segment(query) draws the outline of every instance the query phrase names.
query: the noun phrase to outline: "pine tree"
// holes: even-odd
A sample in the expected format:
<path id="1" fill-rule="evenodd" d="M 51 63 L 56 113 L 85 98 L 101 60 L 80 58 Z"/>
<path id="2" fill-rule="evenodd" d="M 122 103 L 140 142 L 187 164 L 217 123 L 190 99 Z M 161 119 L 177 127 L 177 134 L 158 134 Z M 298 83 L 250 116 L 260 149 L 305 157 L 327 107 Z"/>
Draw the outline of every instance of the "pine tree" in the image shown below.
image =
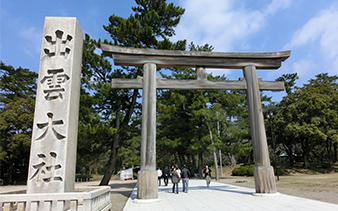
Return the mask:
<path id="1" fill-rule="evenodd" d="M 84 50 L 84 59 L 82 64 L 84 68 L 83 75 L 87 79 L 83 81 L 84 88 L 91 89 L 90 95 L 99 101 L 95 106 L 101 118 L 104 122 L 105 127 L 113 127 L 116 132 L 105 137 L 107 149 L 109 155 L 104 176 L 99 185 L 107 185 L 113 173 L 117 171 L 118 164 L 118 151 L 125 142 L 140 134 L 139 127 L 135 127 L 135 123 L 140 123 L 140 118 L 133 118 L 133 114 L 140 113 L 141 107 L 137 100 L 140 96 L 139 90 L 111 90 L 109 81 L 113 78 L 135 78 L 142 75 L 142 68 L 123 67 L 112 70 L 108 61 L 93 55 L 94 51 L 94 45 L 100 46 L 99 41 L 91 40 L 88 35 L 85 41 L 87 50 Z M 176 27 L 185 10 L 180 7 L 176 6 L 172 3 L 168 4 L 165 0 L 136 0 L 137 5 L 131 9 L 135 12 L 125 19 L 115 15 L 110 16 L 108 25 L 102 27 L 110 34 L 112 41 L 105 40 L 104 42 L 115 45 L 128 47 L 158 49 L 170 49 L 172 50 L 185 48 L 185 41 L 179 41 L 175 43 L 170 42 L 169 38 L 174 35 L 174 27 Z"/>
<path id="2" fill-rule="evenodd" d="M 9 65 L 5 65 L 2 61 L 0 64 L 0 103 L 1 101 L 0 111 L 0 177 L 4 179 L 5 184 L 13 184 L 15 181 L 20 182 L 25 181 L 28 173 L 28 167 L 29 155 L 34 114 L 36 86 L 37 73 L 28 70 L 20 67 L 16 69 Z"/>

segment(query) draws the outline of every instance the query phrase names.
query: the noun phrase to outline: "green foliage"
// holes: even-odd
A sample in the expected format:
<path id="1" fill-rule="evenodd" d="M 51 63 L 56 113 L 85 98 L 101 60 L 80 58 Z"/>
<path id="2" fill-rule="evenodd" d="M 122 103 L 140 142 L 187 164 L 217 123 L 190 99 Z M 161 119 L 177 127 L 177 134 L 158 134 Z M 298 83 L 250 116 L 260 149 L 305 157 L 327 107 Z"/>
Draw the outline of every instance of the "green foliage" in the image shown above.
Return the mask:
<path id="1" fill-rule="evenodd" d="M 123 167 L 128 168 L 135 167 L 139 166 L 140 162 L 140 143 L 141 137 L 139 136 L 135 136 L 129 140 L 126 140 L 119 150 L 118 156 L 121 164 Z"/>
<path id="2" fill-rule="evenodd" d="M 316 79 L 309 80 L 309 83 L 300 88 L 294 86 L 294 90 L 289 92 L 277 106 L 278 111 L 274 117 L 272 122 L 277 143 L 283 144 L 284 151 L 289 155 L 290 165 L 293 165 L 295 154 L 303 156 L 304 167 L 309 168 L 310 160 L 314 163 L 320 163 L 327 162 L 331 163 L 337 161 L 337 157 L 334 157 L 333 147 L 337 142 L 338 115 L 337 102 L 338 93 L 337 88 L 337 76 L 328 76 L 327 73 L 316 75 Z M 289 84 L 294 84 L 293 80 L 298 77 L 293 76 Z"/>
<path id="3" fill-rule="evenodd" d="M 233 170 L 232 172 L 232 176 L 254 176 L 254 165 L 244 165 L 239 167 L 238 167 Z"/>
<path id="4" fill-rule="evenodd" d="M 2 104 L 0 108 L 0 169 L 1 167 L 0 176 L 4 181 L 5 184 L 12 184 L 16 181 L 25 181 L 28 173 L 28 165 L 31 139 L 33 123 L 35 102 L 34 95 L 36 91 L 36 84 L 37 74 L 21 67 L 15 69 L 11 66 L 8 66 L 1 62 L 0 64 L 1 68 L 0 81 L 0 101 Z"/>
<path id="5" fill-rule="evenodd" d="M 277 168 L 274 168 L 274 174 L 277 175 L 277 170 L 278 172 L 278 176 L 282 176 L 285 175 L 285 171 L 281 166 L 277 166 Z"/>
<path id="6" fill-rule="evenodd" d="M 113 15 L 109 17 L 109 24 L 103 27 L 110 35 L 113 40 L 113 44 L 130 47 L 143 48 L 156 48 L 159 42 L 158 38 L 160 38 L 169 44 L 168 37 L 171 37 L 175 34 L 174 29 L 178 24 L 184 12 L 184 9 L 171 3 L 169 4 L 164 0 L 152 1 L 154 0 L 136 0 L 137 6 L 132 8 L 134 15 L 131 15 L 126 19 Z M 168 46 L 161 42 L 160 47 Z"/>
<path id="7" fill-rule="evenodd" d="M 291 94 L 292 93 L 292 89 L 294 89 L 295 85 L 296 82 L 294 82 L 300 78 L 298 77 L 297 73 L 293 73 L 291 74 L 284 74 L 280 77 L 275 80 L 278 81 L 284 81 L 285 87 L 287 94 Z"/>
<path id="8" fill-rule="evenodd" d="M 5 104 L 16 101 L 22 99 L 20 98 L 34 97 L 36 92 L 36 85 L 37 73 L 28 70 L 20 67 L 16 69 L 10 65 L 6 65 L 2 62 L 0 62 L 0 102 L 1 108 Z"/>
<path id="9" fill-rule="evenodd" d="M 122 165 L 138 165 L 139 146 L 140 126 L 140 119 L 141 107 L 139 90 L 120 89 L 114 90 L 110 88 L 110 83 L 112 78 L 127 78 L 132 79 L 142 75 L 142 68 L 126 67 L 120 67 L 113 69 L 109 62 L 101 56 L 94 53 L 95 49 L 100 46 L 100 40 L 96 41 L 85 35 L 84 48 L 82 67 L 82 83 L 81 108 L 83 115 L 80 119 L 79 130 L 83 132 L 79 139 L 79 159 L 84 163 L 88 163 L 85 153 L 89 148 L 91 153 L 107 161 L 106 172 L 101 184 L 107 184 L 113 171 L 117 172 Z M 185 10 L 163 0 L 156 1 L 136 0 L 137 6 L 133 7 L 133 13 L 126 19 L 113 14 L 109 18 L 109 24 L 102 26 L 111 36 L 112 42 L 105 40 L 104 43 L 128 47 L 159 49 L 168 49 L 173 50 L 185 48 L 186 42 L 181 40 L 175 43 L 169 42 L 169 37 L 174 36 L 174 27 L 176 27 Z M 100 156 L 99 152 L 96 148 L 106 152 L 104 156 Z M 92 133 L 86 132 L 89 129 Z M 114 128 L 113 132 L 110 128 Z"/>
<path id="10" fill-rule="evenodd" d="M 248 125 L 249 123 L 246 104 L 246 98 L 244 92 L 239 91 L 213 90 L 160 90 L 157 101 L 158 110 L 157 123 L 157 154 L 162 154 L 158 158 L 159 163 L 164 158 L 167 163 L 182 164 L 186 164 L 191 165 L 191 158 L 202 153 L 206 159 L 202 162 L 210 162 L 209 157 L 211 150 L 222 149 L 223 153 L 234 155 L 241 159 L 252 160 L 252 148 L 251 144 L 247 145 L 249 135 Z M 188 68 L 184 68 L 180 69 L 172 68 L 172 74 L 161 73 L 162 78 L 181 80 L 196 79 L 196 70 Z M 203 46 L 199 46 L 192 43 L 189 45 L 190 51 L 211 51 L 214 47 L 207 44 Z M 228 80 L 223 76 L 215 76 L 208 74 L 207 76 L 208 80 L 219 81 L 223 81 Z M 213 137 L 213 144 L 210 138 Z"/>

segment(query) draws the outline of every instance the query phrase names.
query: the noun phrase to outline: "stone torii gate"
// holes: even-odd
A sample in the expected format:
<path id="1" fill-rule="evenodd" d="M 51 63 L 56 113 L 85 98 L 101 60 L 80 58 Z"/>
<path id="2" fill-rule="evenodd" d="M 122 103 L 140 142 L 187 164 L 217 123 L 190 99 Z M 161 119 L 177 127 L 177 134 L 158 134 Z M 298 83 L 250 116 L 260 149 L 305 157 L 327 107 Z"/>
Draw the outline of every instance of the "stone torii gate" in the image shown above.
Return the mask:
<path id="1" fill-rule="evenodd" d="M 143 78 L 131 79 L 112 79 L 112 88 L 117 89 L 143 89 L 142 121 L 140 169 L 138 173 L 138 178 L 137 199 L 158 199 L 158 193 L 156 163 L 156 89 L 195 89 L 242 90 L 247 90 L 247 96 L 250 124 L 255 163 L 254 173 L 256 194 L 272 194 L 277 193 L 273 168 L 270 163 L 263 116 L 259 91 L 263 90 L 280 91 L 284 90 L 284 82 L 262 81 L 257 79 L 256 69 L 278 69 L 281 65 L 290 55 L 290 51 L 275 52 L 267 53 L 229 53 L 207 52 L 196 52 L 140 49 L 112 46 L 113 45 L 100 44 L 104 55 L 113 58 L 115 65 L 124 66 L 143 66 Z M 196 67 L 197 71 L 197 80 L 165 80 L 160 78 L 156 78 L 156 67 Z M 243 69 L 244 80 L 234 81 L 207 81 L 206 68 L 220 68 Z"/>

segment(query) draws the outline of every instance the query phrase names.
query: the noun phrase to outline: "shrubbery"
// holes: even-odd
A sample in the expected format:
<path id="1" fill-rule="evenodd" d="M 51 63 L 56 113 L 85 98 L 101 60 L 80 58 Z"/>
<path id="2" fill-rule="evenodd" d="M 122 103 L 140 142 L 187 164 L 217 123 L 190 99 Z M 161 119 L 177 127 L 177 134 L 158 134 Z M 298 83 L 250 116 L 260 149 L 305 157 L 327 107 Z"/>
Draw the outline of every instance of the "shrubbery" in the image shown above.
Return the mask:
<path id="1" fill-rule="evenodd" d="M 232 172 L 232 176 L 254 176 L 254 166 L 253 164 L 251 165 L 245 165 L 235 168 Z M 285 173 L 284 169 L 280 166 L 277 167 L 279 177 L 280 176 L 285 175 Z M 276 176 L 276 169 L 274 169 L 274 172 Z"/>
<path id="2" fill-rule="evenodd" d="M 232 172 L 232 176 L 253 176 L 254 174 L 254 165 L 245 165 L 234 169 Z"/>
<path id="3" fill-rule="evenodd" d="M 89 180 L 93 177 L 89 174 L 76 174 L 75 177 L 75 181 L 78 182 L 91 181 Z"/>

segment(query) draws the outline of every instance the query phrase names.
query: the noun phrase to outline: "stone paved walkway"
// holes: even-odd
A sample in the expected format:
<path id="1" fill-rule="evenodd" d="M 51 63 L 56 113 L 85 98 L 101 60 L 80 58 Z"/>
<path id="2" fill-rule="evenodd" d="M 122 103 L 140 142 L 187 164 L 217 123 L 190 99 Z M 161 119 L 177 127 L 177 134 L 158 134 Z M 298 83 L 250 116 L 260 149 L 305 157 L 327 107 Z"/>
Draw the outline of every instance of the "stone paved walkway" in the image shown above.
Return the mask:
<path id="1" fill-rule="evenodd" d="M 338 205 L 319 201 L 281 194 L 276 194 L 273 196 L 254 196 L 255 190 L 236 186 L 229 185 L 212 181 L 209 188 L 207 188 L 204 180 L 197 180 L 191 179 L 189 182 L 189 192 L 187 193 L 179 192 L 179 194 L 175 194 L 171 192 L 172 183 L 167 186 L 160 186 L 158 194 L 160 201 L 147 204 L 145 200 L 136 200 L 137 195 L 136 186 L 125 206 L 124 211 L 176 211 L 197 211 L 201 210 L 206 211 L 225 211 L 248 210 L 252 211 L 257 210 L 263 211 L 264 210 L 274 211 L 279 210 L 288 211 L 286 210 L 309 211 L 315 210 L 338 211 Z M 179 191 L 182 191 L 182 183 L 180 183 Z"/>

